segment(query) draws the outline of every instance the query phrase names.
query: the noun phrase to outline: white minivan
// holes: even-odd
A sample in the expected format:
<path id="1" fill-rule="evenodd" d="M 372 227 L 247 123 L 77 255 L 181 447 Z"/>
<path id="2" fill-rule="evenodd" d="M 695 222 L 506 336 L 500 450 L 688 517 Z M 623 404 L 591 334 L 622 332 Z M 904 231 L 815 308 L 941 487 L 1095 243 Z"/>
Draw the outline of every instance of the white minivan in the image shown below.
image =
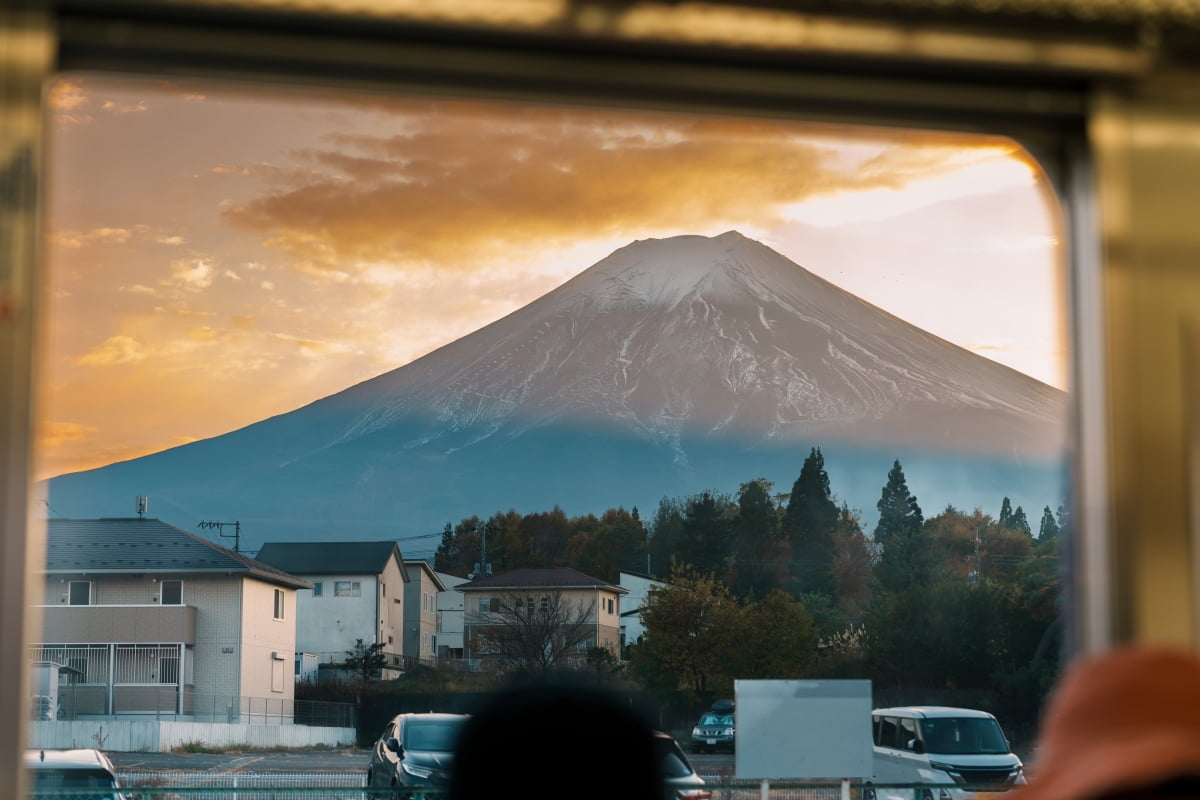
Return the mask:
<path id="1" fill-rule="evenodd" d="M 970 709 L 934 706 L 915 706 L 877 709 L 872 712 L 874 747 L 873 783 L 881 787 L 928 784 L 929 788 L 890 790 L 886 794 L 924 800 L 956 800 L 972 796 L 972 791 L 1001 792 L 1025 783 L 1022 763 L 1012 750 L 996 718 L 989 713 Z M 874 800 L 877 791 L 866 786 L 867 797 Z"/>

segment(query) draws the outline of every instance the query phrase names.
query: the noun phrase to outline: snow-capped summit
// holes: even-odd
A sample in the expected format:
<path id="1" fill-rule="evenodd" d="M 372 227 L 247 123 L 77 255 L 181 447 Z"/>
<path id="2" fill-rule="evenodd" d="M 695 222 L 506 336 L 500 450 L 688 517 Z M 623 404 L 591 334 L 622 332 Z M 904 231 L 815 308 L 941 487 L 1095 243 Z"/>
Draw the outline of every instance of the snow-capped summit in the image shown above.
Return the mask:
<path id="1" fill-rule="evenodd" d="M 934 485 L 947 501 L 968 508 L 1008 496 L 1033 508 L 1063 500 L 1052 486 L 1045 497 L 1021 496 L 1061 482 L 1064 395 L 1051 387 L 929 334 L 837 288 L 762 244 L 731 231 L 715 237 L 686 236 L 638 241 L 625 246 L 548 294 L 495 322 L 402 367 L 296 410 L 228 434 L 109 467 L 54 479 L 50 488 L 55 509 L 74 518 L 120 514 L 128 497 L 150 494 L 166 518 L 176 508 L 188 518 L 227 514 L 290 537 L 327 535 L 330 524 L 346 535 L 392 534 L 397 524 L 430 532 L 450 520 L 512 508 L 535 512 L 559 505 L 573 514 L 657 503 L 658 499 L 711 489 L 734 492 L 740 483 L 763 476 L 790 486 L 811 446 L 822 446 L 835 491 L 854 506 L 872 508 L 893 457 L 923 458 L 925 474 L 909 469 L 909 486 Z"/>
<path id="2" fill-rule="evenodd" d="M 716 237 L 688 236 L 638 241 L 619 250 L 545 296 L 489 326 L 363 386 L 376 400 L 344 431 L 345 440 L 366 435 L 415 410 L 433 411 L 433 428 L 424 437 L 475 426 L 480 436 L 511 435 L 556 420 L 614 423 L 669 444 L 686 461 L 686 437 L 726 432 L 747 441 L 811 434 L 814 423 L 840 427 L 839 436 L 870 435 L 940 443 L 946 414 L 986 412 L 1057 425 L 1062 411 L 1061 392 L 922 331 L 833 286 L 765 246 L 731 231 Z M 1009 440 L 1009 432 L 982 430 L 954 446 L 974 444 L 985 448 Z M 914 431 L 915 416 L 931 415 L 928 426 Z M 888 433 L 890 419 L 904 419 L 904 425 Z"/>

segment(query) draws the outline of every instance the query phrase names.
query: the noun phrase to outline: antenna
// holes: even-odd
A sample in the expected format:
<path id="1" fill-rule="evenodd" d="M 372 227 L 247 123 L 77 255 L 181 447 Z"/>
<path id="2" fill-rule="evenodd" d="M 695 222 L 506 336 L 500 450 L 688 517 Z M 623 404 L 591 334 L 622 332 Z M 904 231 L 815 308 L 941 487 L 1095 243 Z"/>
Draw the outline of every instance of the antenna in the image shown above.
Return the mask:
<path id="1" fill-rule="evenodd" d="M 135 505 L 137 514 L 140 519 L 144 519 L 146 514 L 148 511 L 148 496 L 136 496 Z"/>
<path id="2" fill-rule="evenodd" d="M 236 554 L 240 552 L 240 521 L 233 522 L 203 521 L 197 524 L 200 529 L 213 528 L 218 529 L 219 536 L 235 539 L 233 550 Z M 234 533 L 228 535 L 223 533 L 224 526 L 230 526 L 234 527 Z"/>

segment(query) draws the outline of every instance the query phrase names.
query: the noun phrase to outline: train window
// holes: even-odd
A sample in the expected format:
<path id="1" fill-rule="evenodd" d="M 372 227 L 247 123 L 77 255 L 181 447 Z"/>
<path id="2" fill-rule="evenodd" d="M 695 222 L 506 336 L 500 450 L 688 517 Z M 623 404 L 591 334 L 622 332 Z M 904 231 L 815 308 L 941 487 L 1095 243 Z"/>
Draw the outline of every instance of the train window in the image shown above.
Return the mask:
<path id="1" fill-rule="evenodd" d="M 719 602 L 702 670 L 662 687 L 664 644 L 679 621 L 649 613 L 619 659 L 648 687 L 709 703 L 741 678 L 871 677 L 881 706 L 933 703 L 989 709 L 1027 747 L 1063 642 L 1060 544 L 1070 527 L 1065 273 L 1062 216 L 1045 174 L 1015 141 L 1002 137 L 723 115 L 444 97 L 290 91 L 216 82 L 139 80 L 79 72 L 60 75 L 48 92 L 47 270 L 50 289 L 37 458 L 50 518 L 132 517 L 134 497 L 149 497 L 149 515 L 190 531 L 200 519 L 237 520 L 246 553 L 277 541 L 398 541 L 407 559 L 425 559 L 446 575 L 487 579 L 523 567 L 572 568 L 605 584 L 652 578 L 649 609 L 675 591 L 704 592 Z M 470 619 L 459 641 L 437 634 L 444 658 L 463 669 L 513 668 L 496 640 L 472 640 Z M 556 592 L 538 607 L 497 602 L 480 629 L 504 614 L 564 613 Z M 578 641 L 615 643 L 617 622 Z M 564 666 L 585 666 L 587 653 L 569 646 Z"/>

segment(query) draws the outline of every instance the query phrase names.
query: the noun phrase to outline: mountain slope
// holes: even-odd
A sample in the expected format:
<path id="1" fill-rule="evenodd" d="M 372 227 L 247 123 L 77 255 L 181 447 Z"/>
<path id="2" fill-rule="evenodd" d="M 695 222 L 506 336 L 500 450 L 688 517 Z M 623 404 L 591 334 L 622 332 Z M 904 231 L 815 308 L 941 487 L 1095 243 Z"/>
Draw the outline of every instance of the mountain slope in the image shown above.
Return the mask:
<path id="1" fill-rule="evenodd" d="M 741 482 L 763 475 L 789 486 L 810 446 L 822 446 L 832 479 L 837 473 L 830 447 L 861 463 L 890 465 L 893 455 L 979 465 L 978 493 L 1021 495 L 1002 481 L 1046 483 L 1027 474 L 1033 462 L 1057 476 L 1065 406 L 1063 393 L 926 333 L 833 286 L 759 243 L 731 231 L 718 237 L 686 236 L 629 244 L 537 301 L 416 361 L 296 410 L 214 439 L 52 481 L 52 506 L 73 516 L 95 516 L 123 511 L 137 494 L 148 494 L 182 513 L 253 515 L 268 529 L 357 532 L 394 531 L 399 526 L 432 530 L 471 514 L 488 515 L 499 509 L 544 510 L 560 503 L 571 514 L 655 502 L 660 497 L 710 488 L 733 492 Z M 850 490 L 834 481 L 833 489 L 849 501 Z M 871 490 L 877 497 L 887 466 Z M 969 508 L 974 499 L 947 500 Z M 1006 462 L 1006 479 L 993 472 Z"/>

